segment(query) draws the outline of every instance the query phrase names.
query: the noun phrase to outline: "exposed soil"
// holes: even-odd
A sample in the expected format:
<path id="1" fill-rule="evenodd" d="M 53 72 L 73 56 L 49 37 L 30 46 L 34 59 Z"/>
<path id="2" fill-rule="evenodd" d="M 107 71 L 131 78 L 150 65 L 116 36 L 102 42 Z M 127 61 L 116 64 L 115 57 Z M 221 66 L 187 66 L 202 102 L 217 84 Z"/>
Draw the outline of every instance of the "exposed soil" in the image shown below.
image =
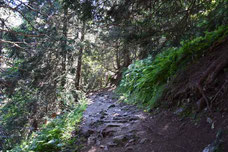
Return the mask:
<path id="1" fill-rule="evenodd" d="M 197 59 L 187 66 L 187 68 L 179 72 L 173 81 L 171 81 L 164 92 L 160 102 L 165 102 L 165 104 L 169 103 L 169 107 L 178 105 L 182 105 L 187 106 L 191 104 L 191 107 L 196 111 L 200 111 L 206 108 L 212 113 L 220 109 L 221 111 L 227 108 L 228 104 L 228 100 L 227 96 L 228 92 L 228 37 L 220 42 L 216 42 L 212 45 L 210 49 L 204 51 L 204 55 Z"/>
<path id="2" fill-rule="evenodd" d="M 178 110 L 174 112 L 168 111 L 161 111 L 157 114 L 150 114 L 146 113 L 134 106 L 122 103 L 118 103 L 117 100 L 111 90 L 106 90 L 101 92 L 95 93 L 89 96 L 91 102 L 84 114 L 84 119 L 81 128 L 82 135 L 86 138 L 87 142 L 81 152 L 101 152 L 105 151 L 114 152 L 124 152 L 128 151 L 139 152 L 203 152 L 213 152 L 205 149 L 209 144 L 217 146 L 218 144 L 222 144 L 222 148 L 224 152 L 228 151 L 228 136 L 224 130 L 228 130 L 228 117 L 227 112 L 219 113 L 215 113 L 213 118 L 198 115 L 197 119 L 178 117 Z M 216 138 L 219 128 L 224 131 Z"/>

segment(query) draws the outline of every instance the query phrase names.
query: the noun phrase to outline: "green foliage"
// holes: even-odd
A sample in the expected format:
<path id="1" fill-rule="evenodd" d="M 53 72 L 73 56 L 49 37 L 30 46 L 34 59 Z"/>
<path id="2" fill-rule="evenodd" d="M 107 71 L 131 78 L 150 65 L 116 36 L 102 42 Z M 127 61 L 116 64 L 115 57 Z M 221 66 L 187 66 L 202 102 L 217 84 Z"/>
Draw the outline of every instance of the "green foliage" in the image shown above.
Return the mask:
<path id="1" fill-rule="evenodd" d="M 7 103 L 4 107 L 0 109 L 1 114 L 0 119 L 0 124 L 4 129 L 5 127 L 5 132 L 6 132 L 8 136 L 5 141 L 4 143 L 4 147 L 7 148 L 12 148 L 13 145 L 21 140 L 22 136 L 24 136 L 24 131 L 23 127 L 25 127 L 28 121 L 28 117 L 27 116 L 29 115 L 28 110 L 29 107 L 31 107 L 33 100 L 33 98 L 31 98 L 31 94 L 23 94 L 23 96 L 21 91 L 18 91 L 12 98 L 12 100 Z"/>
<path id="2" fill-rule="evenodd" d="M 41 91 L 40 89 L 32 87 L 31 85 L 27 85 L 29 79 L 26 81 L 21 79 L 14 85 L 18 86 L 13 89 L 11 96 L 6 94 L 5 93 L 2 103 L 0 103 L 0 125 L 3 129 L 6 135 L 0 137 L 0 141 L 4 141 L 3 146 L 4 150 L 12 149 L 11 151 L 15 152 L 24 151 L 22 152 L 28 151 L 45 152 L 43 151 L 52 152 L 62 150 L 73 147 L 75 149 L 79 148 L 72 145 L 74 141 L 79 140 L 76 138 L 72 138 L 72 132 L 79 128 L 77 126 L 82 118 L 82 113 L 86 107 L 86 100 L 85 96 L 82 92 L 68 91 L 63 91 L 63 89 L 56 89 L 56 97 L 55 103 L 49 103 L 55 105 L 55 107 L 60 106 L 59 102 L 63 100 L 63 109 L 60 115 L 55 119 L 48 118 L 47 116 L 53 112 L 56 112 L 57 109 L 48 109 L 48 114 L 45 110 L 47 100 L 43 102 L 43 101 L 39 94 Z M 5 70 L 5 72 L 1 74 L 2 79 L 11 81 L 20 77 L 19 67 L 21 66 L 22 61 L 16 59 L 12 67 Z M 37 119 L 37 121 L 40 121 L 38 125 L 43 124 L 43 120 L 50 122 L 43 126 L 39 131 L 35 132 L 31 135 L 33 130 L 31 122 L 32 119 Z M 46 117 L 44 117 L 44 113 L 46 113 Z M 3 93 L 4 93 L 8 90 L 6 89 Z M 19 143 L 20 145 L 14 146 Z"/>
<path id="3" fill-rule="evenodd" d="M 76 139 L 77 141 L 76 137 L 72 137 L 72 132 L 76 129 L 78 129 L 79 122 L 81 121 L 83 111 L 86 109 L 86 101 L 87 100 L 83 99 L 77 105 L 74 110 L 67 112 L 63 115 L 55 118 L 41 128 L 40 131 L 34 132 L 28 140 L 24 140 L 21 144 L 15 147 L 14 149 L 10 150 L 10 152 L 28 152 L 26 151 L 33 152 L 54 152 L 64 150 L 72 146 Z M 73 145 L 74 150 L 77 150 L 78 147 L 75 145 Z"/>
<path id="4" fill-rule="evenodd" d="M 15 60 L 10 68 L 7 68 L 6 71 L 5 71 L 1 73 L 0 72 L 0 77 L 4 79 L 12 79 L 14 77 L 18 77 L 19 75 L 19 68 L 23 62 L 23 60 Z"/>
<path id="5" fill-rule="evenodd" d="M 203 55 L 212 44 L 216 41 L 218 42 L 224 39 L 228 34 L 228 26 L 220 26 L 216 31 L 212 32 L 206 32 L 205 37 L 199 37 L 189 41 L 182 42 L 182 47 L 178 48 L 171 48 L 162 52 L 156 56 L 153 60 L 150 58 L 138 61 L 128 67 L 128 70 L 123 74 L 123 78 L 120 85 L 118 89 L 129 102 L 134 103 L 145 106 L 149 109 L 154 107 L 157 103 L 156 102 L 161 95 L 163 91 L 165 85 L 174 77 L 178 70 L 182 69 L 188 64 L 196 60 Z"/>
<path id="6" fill-rule="evenodd" d="M 4 93 L 3 97 L 1 102 L 0 100 L 0 126 L 5 129 L 4 130 L 7 136 L 5 140 L 4 141 L 3 147 L 9 149 L 7 148 L 12 148 L 13 145 L 21 140 L 22 136 L 25 136 L 25 132 L 26 128 L 24 128 L 28 122 L 28 118 L 30 114 L 34 107 L 34 103 L 36 103 L 37 99 L 37 98 L 33 95 L 37 93 L 37 89 L 33 88 L 27 88 L 24 81 L 19 81 L 18 84 L 21 84 L 23 87 L 18 88 L 10 87 L 1 90 L 3 94 Z M 8 82 L 13 84 L 13 86 L 16 86 L 15 80 L 19 78 L 20 76 L 19 67 L 22 61 L 18 60 L 13 62 L 12 67 L 5 70 L 6 71 L 0 74 L 0 75 L 2 79 L 7 81 Z M 2 137 L 0 137 L 0 140 L 2 140 Z"/>
<path id="7" fill-rule="evenodd" d="M 105 83 L 104 79 L 106 70 L 101 66 L 103 66 L 101 62 L 93 56 L 86 55 L 83 59 L 82 72 L 82 76 L 84 81 L 83 82 L 83 90 L 89 91 L 92 90 L 97 90 L 103 87 L 104 87 Z"/>

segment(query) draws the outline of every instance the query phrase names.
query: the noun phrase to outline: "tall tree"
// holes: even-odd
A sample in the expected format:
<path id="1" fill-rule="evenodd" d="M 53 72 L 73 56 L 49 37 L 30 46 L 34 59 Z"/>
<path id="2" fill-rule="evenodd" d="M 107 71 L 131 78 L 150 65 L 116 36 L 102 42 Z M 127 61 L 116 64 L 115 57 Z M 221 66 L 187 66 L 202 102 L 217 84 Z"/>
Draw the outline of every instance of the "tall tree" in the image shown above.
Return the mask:
<path id="1" fill-rule="evenodd" d="M 0 28 L 3 29 L 4 29 L 4 20 L 1 19 L 0 22 Z M 3 44 L 4 43 L 0 41 L 0 56 L 2 54 Z M 0 31 L 0 40 L 3 40 L 3 31 Z"/>
<path id="2" fill-rule="evenodd" d="M 81 36 L 80 40 L 81 44 L 79 51 L 78 58 L 77 67 L 75 81 L 75 88 L 78 90 L 80 90 L 80 86 L 81 72 L 82 63 L 82 59 L 84 48 L 84 44 L 83 44 L 86 32 L 86 21 L 83 21 L 82 26 L 81 32 Z"/>
<path id="3" fill-rule="evenodd" d="M 67 49 L 67 41 L 68 25 L 68 9 L 67 7 L 63 7 L 63 22 L 62 20 L 63 26 L 62 30 L 63 34 L 62 46 L 61 45 L 62 49 L 62 73 L 63 77 L 61 82 L 61 86 L 64 87 L 66 82 L 66 76 L 67 70 L 66 72 L 67 52 L 68 54 Z"/>

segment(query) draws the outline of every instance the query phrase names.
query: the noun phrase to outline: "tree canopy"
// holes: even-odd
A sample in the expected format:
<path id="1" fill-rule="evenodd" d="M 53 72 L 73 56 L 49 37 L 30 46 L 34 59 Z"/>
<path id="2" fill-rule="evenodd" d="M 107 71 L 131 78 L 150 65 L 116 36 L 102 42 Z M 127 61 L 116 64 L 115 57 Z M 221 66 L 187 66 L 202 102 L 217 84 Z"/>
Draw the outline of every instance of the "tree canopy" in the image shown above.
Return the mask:
<path id="1" fill-rule="evenodd" d="M 227 36 L 228 6 L 227 0 L 178 0 L 174 1 L 166 0 L 54 0 L 0 0 L 0 112 L 4 114 L 0 115 L 0 133 L 3 126 L 7 135 L 7 140 L 0 138 L 0 149 L 8 150 L 30 138 L 34 132 L 55 114 L 64 115 L 63 118 L 69 118 L 68 124 L 75 123 L 79 118 L 69 116 L 68 113 L 74 113 L 73 108 L 80 112 L 86 107 L 78 104 L 85 99 L 85 94 L 102 88 L 120 84 L 120 90 L 125 90 L 130 98 L 133 92 L 138 95 L 134 99 L 140 100 L 151 108 L 154 101 L 165 85 L 178 70 L 182 68 L 178 64 L 185 65 L 194 57 L 199 55 L 197 50 L 205 49 L 218 40 Z M 196 44 L 204 41 L 208 42 L 201 47 L 194 48 Z M 189 47 L 197 51 L 189 53 Z M 214 38 L 210 37 L 210 33 L 214 33 Z M 27 130 L 25 126 L 33 126 Z M 62 126 L 66 127 L 63 120 Z M 147 75 L 147 79 L 141 75 Z M 58 127 L 57 131 L 62 130 Z"/>

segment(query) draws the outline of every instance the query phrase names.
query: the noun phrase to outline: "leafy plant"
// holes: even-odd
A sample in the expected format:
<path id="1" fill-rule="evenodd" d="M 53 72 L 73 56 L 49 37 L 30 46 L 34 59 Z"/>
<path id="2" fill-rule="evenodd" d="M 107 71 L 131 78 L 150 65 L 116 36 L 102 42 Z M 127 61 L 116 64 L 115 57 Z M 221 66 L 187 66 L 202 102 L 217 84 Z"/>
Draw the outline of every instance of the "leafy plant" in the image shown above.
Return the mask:
<path id="1" fill-rule="evenodd" d="M 75 109 L 69 112 L 67 112 L 63 115 L 55 118 L 41 128 L 40 131 L 34 132 L 28 140 L 24 140 L 20 145 L 18 145 L 9 152 L 23 152 L 27 151 L 34 152 L 54 152 L 62 150 L 69 148 L 70 144 L 73 144 L 74 140 L 77 140 L 76 137 L 72 137 L 72 132 L 76 129 L 78 129 L 78 125 L 81 120 L 82 116 L 82 112 L 86 109 L 86 103 L 85 99 L 84 99 L 80 101 L 80 102 L 75 108 Z M 78 147 L 74 145 L 73 148 L 77 150 Z"/>
<path id="2" fill-rule="evenodd" d="M 123 74 L 123 78 L 119 87 L 118 92 L 122 93 L 126 100 L 131 103 L 136 103 L 143 106 L 148 108 L 148 110 L 154 107 L 160 103 L 156 103 L 157 100 L 161 95 L 166 84 L 176 75 L 177 71 L 182 69 L 186 67 L 186 65 L 196 60 L 209 50 L 208 49 L 214 42 L 218 42 L 224 39 L 228 34 L 228 26 L 221 26 L 216 30 L 212 32 L 206 32 L 204 37 L 198 37 L 192 40 L 188 41 L 182 42 L 182 46 L 179 48 L 170 48 L 157 55 L 152 61 L 152 57 L 142 60 L 138 61 L 128 67 L 128 70 Z"/>

